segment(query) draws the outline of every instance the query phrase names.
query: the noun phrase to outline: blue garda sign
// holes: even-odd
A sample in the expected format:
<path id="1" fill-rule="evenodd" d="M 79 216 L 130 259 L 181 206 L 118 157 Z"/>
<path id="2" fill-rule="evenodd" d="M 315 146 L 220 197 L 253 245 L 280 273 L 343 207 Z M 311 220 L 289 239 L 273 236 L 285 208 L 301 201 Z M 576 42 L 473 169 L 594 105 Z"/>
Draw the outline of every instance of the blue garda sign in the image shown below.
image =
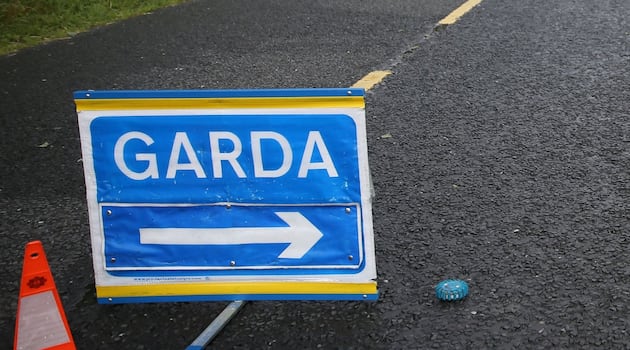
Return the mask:
<path id="1" fill-rule="evenodd" d="M 81 91 L 75 93 L 84 159 L 97 289 L 100 302 L 175 300 L 289 299 L 376 299 L 375 271 L 363 95 L 360 89 L 310 89 L 301 90 L 169 91 Z M 149 292 L 139 295 L 136 287 L 141 285 Z M 186 292 L 183 286 L 191 286 L 199 292 Z M 293 292 L 285 293 L 281 286 L 280 281 Z M 332 294 L 331 283 L 341 291 Z M 245 281 L 251 290 L 242 292 Z"/>

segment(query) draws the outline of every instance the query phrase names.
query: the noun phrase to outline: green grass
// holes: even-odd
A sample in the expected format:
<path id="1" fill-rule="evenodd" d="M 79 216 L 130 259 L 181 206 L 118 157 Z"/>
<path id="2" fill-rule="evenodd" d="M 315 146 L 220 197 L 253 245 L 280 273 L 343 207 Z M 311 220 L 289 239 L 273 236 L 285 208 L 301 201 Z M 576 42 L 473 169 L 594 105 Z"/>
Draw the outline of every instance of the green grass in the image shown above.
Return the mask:
<path id="1" fill-rule="evenodd" d="M 94 27 L 149 12 L 155 9 L 181 3 L 187 0 L 0 0 L 0 55 L 11 53 L 23 48 L 39 44 L 48 41 L 71 36 Z"/>

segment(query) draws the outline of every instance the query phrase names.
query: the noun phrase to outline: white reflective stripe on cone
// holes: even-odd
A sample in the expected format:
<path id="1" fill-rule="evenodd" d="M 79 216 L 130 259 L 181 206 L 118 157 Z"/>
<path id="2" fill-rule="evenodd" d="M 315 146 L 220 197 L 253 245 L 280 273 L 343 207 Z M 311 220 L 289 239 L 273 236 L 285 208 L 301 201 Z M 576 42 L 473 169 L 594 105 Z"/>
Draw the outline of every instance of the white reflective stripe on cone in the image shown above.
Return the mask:
<path id="1" fill-rule="evenodd" d="M 20 299 L 19 313 L 18 318 L 17 349 L 21 350 L 42 349 L 54 346 L 65 344 L 70 341 L 56 303 L 54 296 L 53 291 L 44 292 L 24 297 Z"/>

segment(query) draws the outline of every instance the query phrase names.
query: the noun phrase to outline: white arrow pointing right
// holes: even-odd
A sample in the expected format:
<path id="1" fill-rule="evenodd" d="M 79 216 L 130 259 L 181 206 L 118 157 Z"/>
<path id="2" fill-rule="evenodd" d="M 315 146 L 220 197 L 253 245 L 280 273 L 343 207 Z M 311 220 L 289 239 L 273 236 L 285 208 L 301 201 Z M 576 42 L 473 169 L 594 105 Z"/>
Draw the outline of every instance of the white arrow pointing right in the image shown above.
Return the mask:
<path id="1" fill-rule="evenodd" d="M 240 227 L 218 228 L 140 228 L 140 244 L 176 245 L 223 245 L 289 243 L 289 245 L 277 258 L 300 259 L 320 240 L 323 235 L 320 230 L 299 212 L 275 212 L 275 214 L 288 224 L 288 227 Z"/>

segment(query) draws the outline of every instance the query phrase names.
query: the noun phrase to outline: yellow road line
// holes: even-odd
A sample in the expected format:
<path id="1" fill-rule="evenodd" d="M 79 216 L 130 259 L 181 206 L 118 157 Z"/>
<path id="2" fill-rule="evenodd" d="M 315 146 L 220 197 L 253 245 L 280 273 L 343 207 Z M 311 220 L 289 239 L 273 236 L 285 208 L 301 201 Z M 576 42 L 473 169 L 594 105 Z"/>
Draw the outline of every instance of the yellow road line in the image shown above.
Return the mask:
<path id="1" fill-rule="evenodd" d="M 366 90 L 369 90 L 376 85 L 381 82 L 384 78 L 393 72 L 386 70 L 388 71 L 375 71 L 371 72 L 358 81 L 350 87 L 355 88 L 362 88 Z"/>
<path id="2" fill-rule="evenodd" d="M 468 0 L 459 7 L 453 11 L 447 16 L 437 23 L 440 25 L 450 25 L 454 23 L 461 17 L 482 1 L 483 0 Z"/>

